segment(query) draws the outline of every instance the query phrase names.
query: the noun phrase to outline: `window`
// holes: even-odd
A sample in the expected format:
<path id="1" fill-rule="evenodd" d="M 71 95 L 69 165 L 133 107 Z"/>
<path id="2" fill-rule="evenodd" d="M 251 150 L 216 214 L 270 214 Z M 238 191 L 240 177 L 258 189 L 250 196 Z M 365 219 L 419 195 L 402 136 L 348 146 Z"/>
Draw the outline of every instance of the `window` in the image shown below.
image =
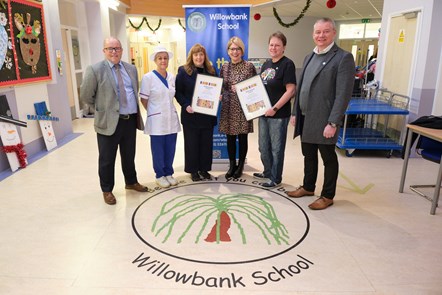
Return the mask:
<path id="1" fill-rule="evenodd" d="M 358 24 L 339 24 L 339 39 L 355 39 L 374 38 L 378 38 L 381 25 L 381 23 L 362 23 Z"/>
<path id="2" fill-rule="evenodd" d="M 381 25 L 381 23 L 367 23 L 366 25 L 365 34 L 365 38 L 378 38 L 379 36 Z"/>
<path id="3" fill-rule="evenodd" d="M 339 39 L 356 39 L 363 38 L 365 24 L 342 24 L 340 25 L 339 34 Z"/>

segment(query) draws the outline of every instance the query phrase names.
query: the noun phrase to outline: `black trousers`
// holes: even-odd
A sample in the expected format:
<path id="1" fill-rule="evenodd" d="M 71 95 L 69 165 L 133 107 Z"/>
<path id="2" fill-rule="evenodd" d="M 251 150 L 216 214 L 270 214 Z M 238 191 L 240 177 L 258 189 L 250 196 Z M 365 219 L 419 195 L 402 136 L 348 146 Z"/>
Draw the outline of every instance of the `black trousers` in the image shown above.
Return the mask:
<path id="1" fill-rule="evenodd" d="M 213 127 L 207 128 L 193 128 L 184 125 L 183 128 L 184 141 L 185 155 L 185 164 L 184 171 L 188 173 L 195 173 L 199 171 L 211 171 L 212 167 L 213 139 Z"/>
<path id="2" fill-rule="evenodd" d="M 131 115 L 129 119 L 125 120 L 120 118 L 116 130 L 114 134 L 110 136 L 103 135 L 97 133 L 97 138 L 99 154 L 99 158 L 98 169 L 100 181 L 100 185 L 103 192 L 110 192 L 113 190 L 115 182 L 115 165 L 117 150 L 120 149 L 121 164 L 126 184 L 134 184 L 138 182 L 135 167 L 136 135 L 136 115 Z"/>
<path id="3" fill-rule="evenodd" d="M 318 150 L 321 155 L 324 166 L 324 181 L 322 190 L 320 196 L 321 196 L 333 199 L 336 193 L 336 189 L 339 170 L 339 165 L 337 156 L 335 150 L 335 145 L 318 144 L 301 143 L 302 152 L 304 159 L 304 174 L 303 187 L 308 191 L 315 191 L 318 171 Z"/>

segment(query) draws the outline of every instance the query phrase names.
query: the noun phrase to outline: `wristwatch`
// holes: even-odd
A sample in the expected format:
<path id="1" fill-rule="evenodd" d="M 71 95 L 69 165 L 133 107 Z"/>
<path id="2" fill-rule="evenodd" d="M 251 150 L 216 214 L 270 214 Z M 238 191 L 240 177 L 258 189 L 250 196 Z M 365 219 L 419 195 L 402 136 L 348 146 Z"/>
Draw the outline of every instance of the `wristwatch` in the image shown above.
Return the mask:
<path id="1" fill-rule="evenodd" d="M 275 105 L 273 108 L 273 111 L 277 112 L 278 110 L 278 109 Z"/>
<path id="2" fill-rule="evenodd" d="M 334 123 L 330 122 L 328 123 L 331 127 L 335 128 L 338 126 Z"/>

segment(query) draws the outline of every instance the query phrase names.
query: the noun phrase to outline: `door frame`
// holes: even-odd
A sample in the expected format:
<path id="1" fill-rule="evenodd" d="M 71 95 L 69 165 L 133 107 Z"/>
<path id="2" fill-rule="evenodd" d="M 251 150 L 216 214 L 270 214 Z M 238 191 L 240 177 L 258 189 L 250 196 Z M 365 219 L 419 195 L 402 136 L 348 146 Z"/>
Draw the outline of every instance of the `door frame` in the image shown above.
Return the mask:
<path id="1" fill-rule="evenodd" d="M 388 16 L 388 20 L 387 24 L 386 35 L 387 36 L 384 40 L 384 44 L 382 44 L 382 49 L 383 55 L 381 63 L 382 70 L 378 77 L 376 77 L 378 81 L 381 81 L 381 88 L 385 72 L 386 56 L 387 56 L 388 44 L 389 39 L 392 35 L 391 28 L 392 19 L 396 17 L 403 16 L 408 13 L 417 12 L 416 29 L 415 38 L 414 42 L 412 58 L 409 62 L 411 63 L 410 70 L 407 93 L 400 93 L 411 97 L 413 86 L 412 80 L 413 82 L 416 74 L 417 60 L 417 53 L 419 41 L 421 37 L 422 21 L 423 17 L 423 13 L 422 9 L 416 8 L 415 9 L 397 12 Z M 410 112 L 412 106 L 410 100 Z"/>
<path id="2" fill-rule="evenodd" d="M 76 30 L 78 35 L 78 29 L 63 25 L 61 25 L 61 30 L 62 34 L 66 34 L 67 48 L 63 48 L 64 56 L 63 62 L 69 63 L 70 72 L 72 89 L 76 118 L 81 118 L 83 114 L 81 109 L 79 99 L 78 92 L 77 77 L 76 79 L 77 70 L 75 69 L 74 58 L 72 48 L 72 35 L 71 30 Z"/>

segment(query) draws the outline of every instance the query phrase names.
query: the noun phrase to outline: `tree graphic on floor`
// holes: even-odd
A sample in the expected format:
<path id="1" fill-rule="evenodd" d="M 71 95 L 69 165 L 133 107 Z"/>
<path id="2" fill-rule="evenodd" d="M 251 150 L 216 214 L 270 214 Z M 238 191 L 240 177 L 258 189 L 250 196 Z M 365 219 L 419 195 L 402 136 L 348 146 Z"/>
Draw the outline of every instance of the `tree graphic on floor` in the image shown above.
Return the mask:
<path id="1" fill-rule="evenodd" d="M 153 222 L 151 230 L 155 237 L 163 237 L 163 244 L 175 233 L 179 231 L 178 243 L 182 242 L 184 238 L 192 233 L 196 232 L 195 243 L 199 243 L 205 235 L 204 241 L 218 243 L 231 241 L 230 231 L 237 230 L 241 239 L 243 244 L 247 244 L 247 229 L 251 227 L 258 229 L 266 243 L 289 244 L 289 237 L 287 229 L 279 220 L 272 206 L 261 197 L 249 194 L 235 193 L 222 194 L 217 197 L 213 197 L 205 195 L 186 194 L 178 196 L 164 203 L 158 215 Z M 245 219 L 248 224 L 243 224 Z M 215 217 L 215 225 L 212 225 Z M 208 230 L 212 224 L 211 231 Z M 183 222 L 188 223 L 183 226 Z"/>

